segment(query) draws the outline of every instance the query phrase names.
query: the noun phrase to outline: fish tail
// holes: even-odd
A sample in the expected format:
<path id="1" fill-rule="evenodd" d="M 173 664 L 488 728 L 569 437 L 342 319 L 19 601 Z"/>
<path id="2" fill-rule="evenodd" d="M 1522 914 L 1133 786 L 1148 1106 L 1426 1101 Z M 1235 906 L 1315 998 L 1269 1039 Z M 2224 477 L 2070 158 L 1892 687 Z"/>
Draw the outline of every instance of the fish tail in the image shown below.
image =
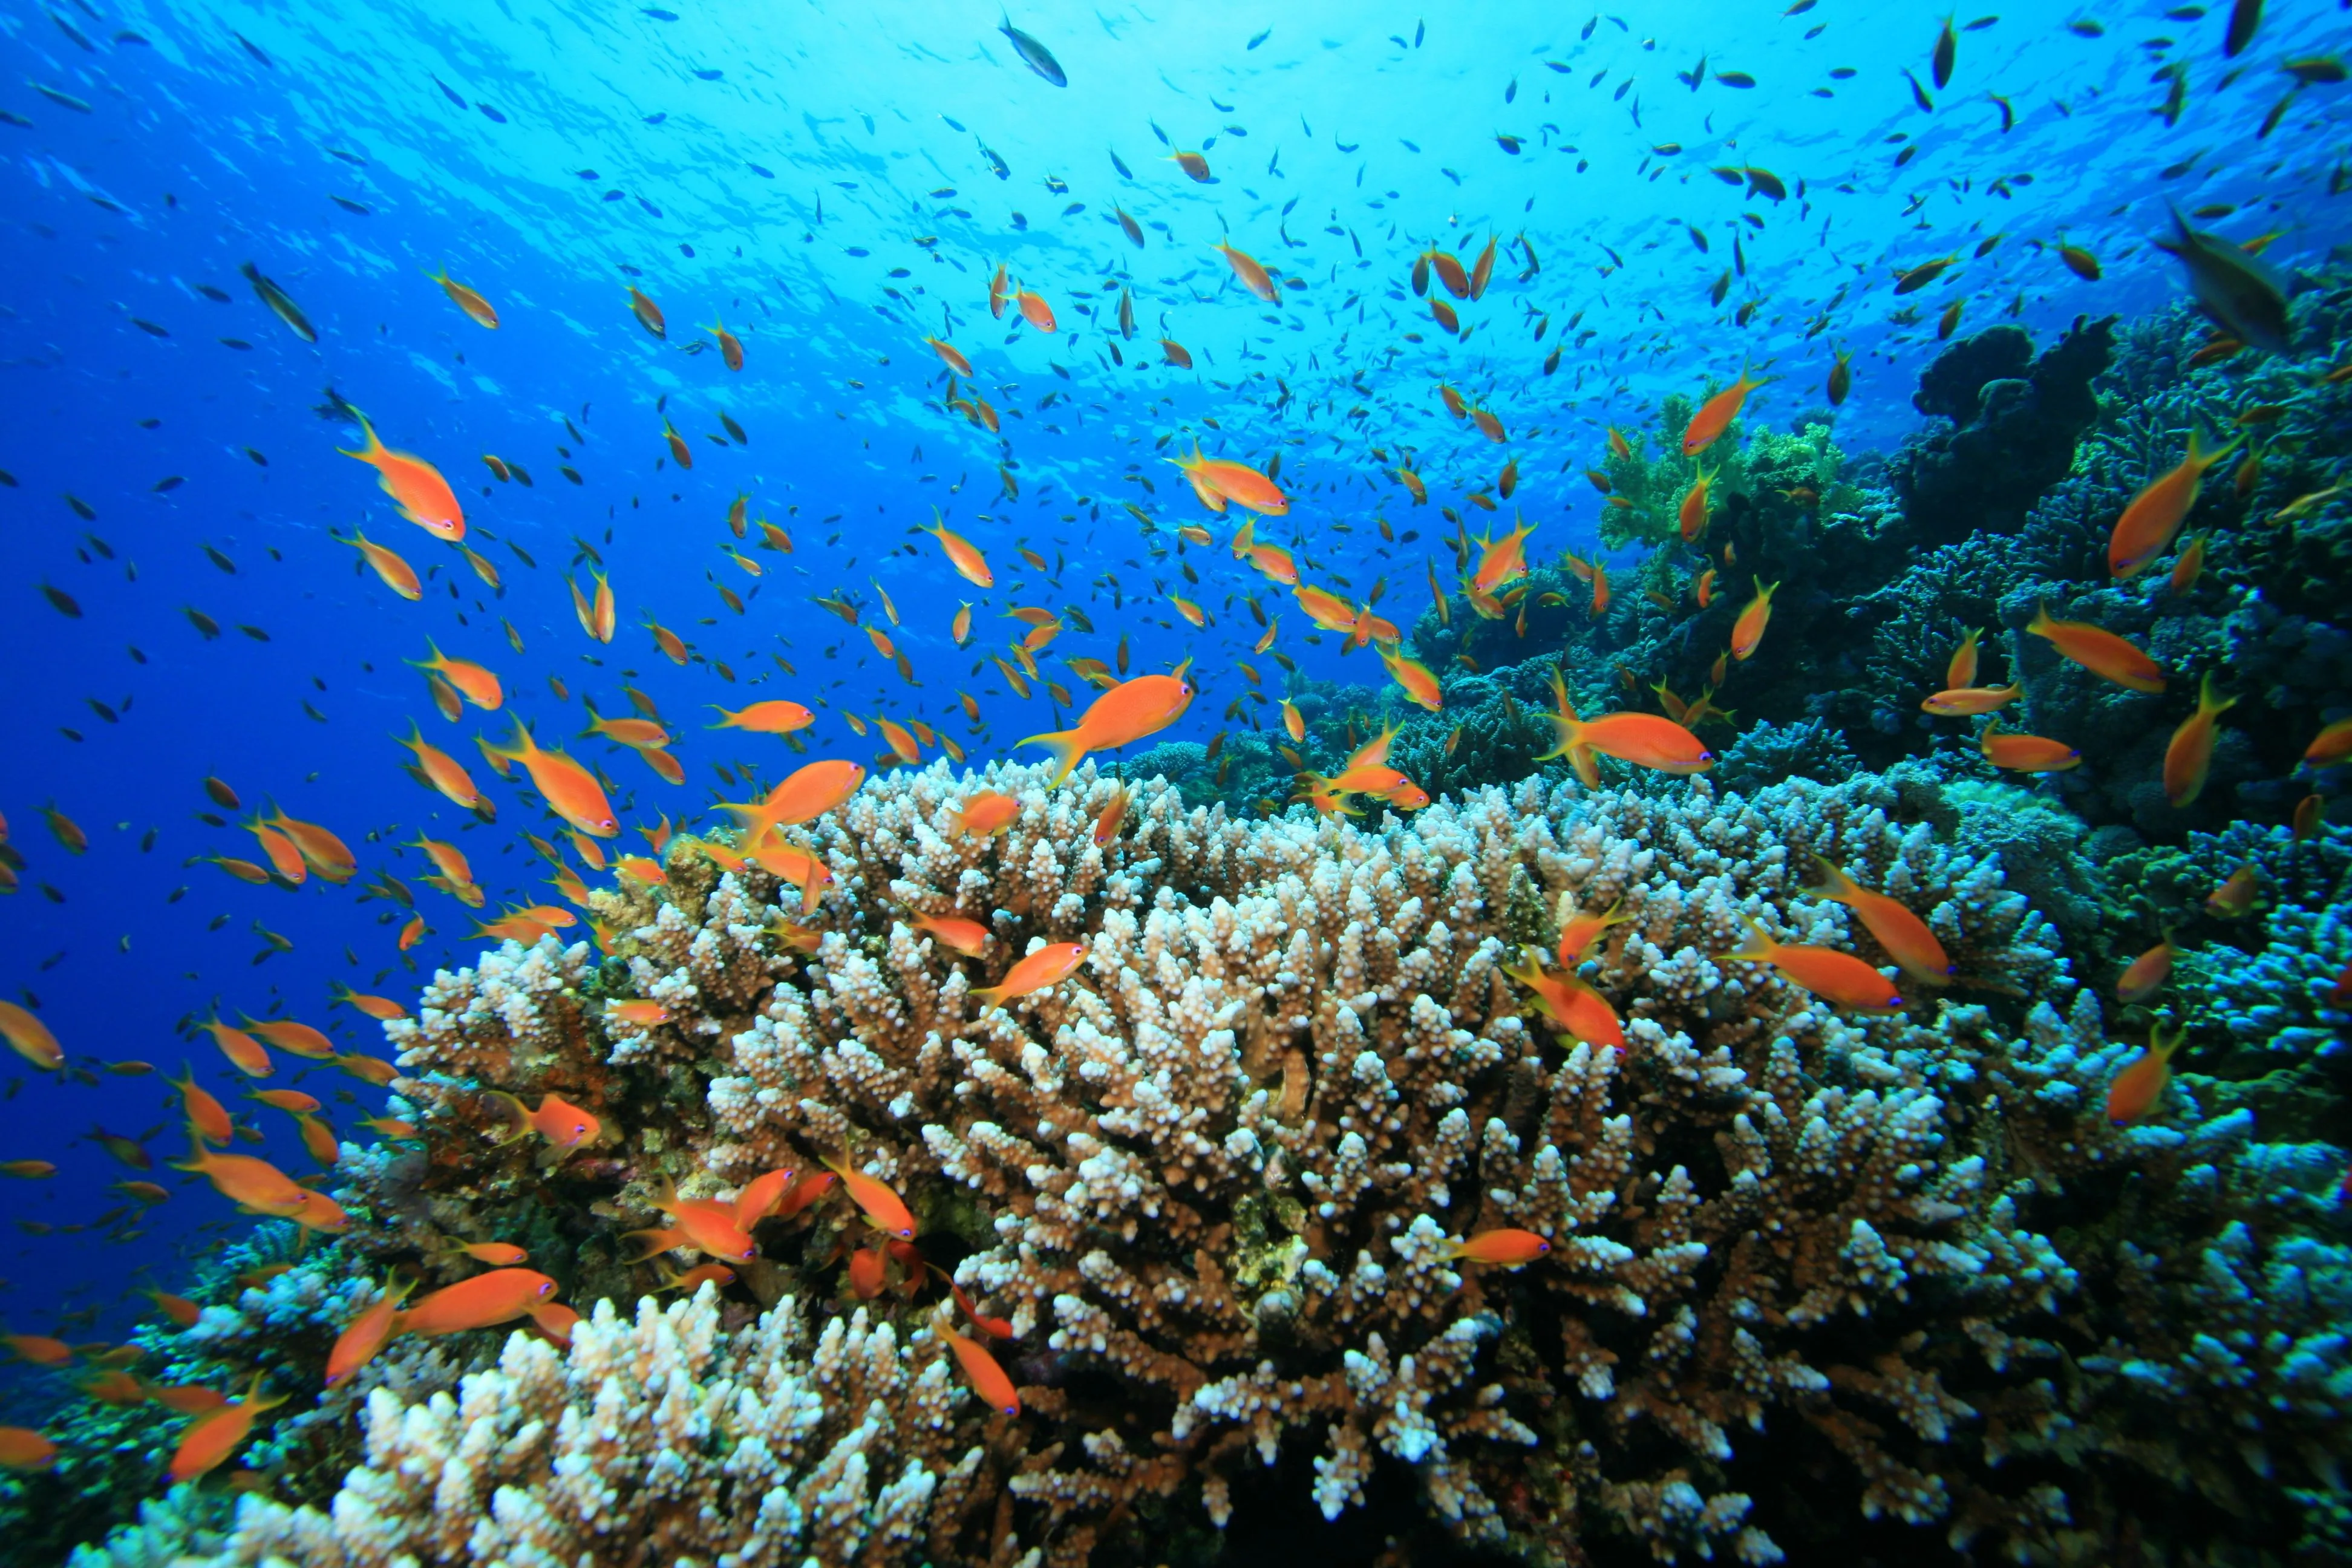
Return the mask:
<path id="1" fill-rule="evenodd" d="M 624 1233 L 622 1239 L 638 1240 L 646 1248 L 639 1256 L 629 1260 L 632 1264 L 646 1262 L 676 1247 L 686 1244 L 688 1238 L 681 1228 L 652 1228 Z"/>
<path id="2" fill-rule="evenodd" d="M 970 994 L 974 1000 L 982 1002 L 985 1005 L 992 1006 L 1001 1005 L 1003 996 L 1003 987 L 992 986 L 972 990 Z"/>
<path id="3" fill-rule="evenodd" d="M 1051 750 L 1058 765 L 1048 787 L 1058 785 L 1069 777 L 1088 749 L 1080 730 L 1073 730 L 1045 733 L 1022 739 L 1015 745 L 1041 744 Z"/>
<path id="4" fill-rule="evenodd" d="M 1813 856 L 1823 879 L 1821 887 L 1807 889 L 1815 896 L 1834 901 L 1848 901 L 1854 893 L 1861 890 L 1852 877 L 1826 858 L 1817 853 Z"/>
<path id="5" fill-rule="evenodd" d="M 525 1135 L 530 1124 L 529 1112 L 518 1097 L 502 1090 L 486 1090 L 486 1098 L 501 1102 L 513 1117 L 513 1124 L 508 1131 L 495 1141 L 499 1144 L 510 1142 Z"/>
<path id="6" fill-rule="evenodd" d="M 337 448 L 341 454 L 364 461 L 370 461 L 385 450 L 366 416 L 354 405 L 345 405 L 361 424 L 364 439 L 362 449 L 359 451 Z"/>
<path id="7" fill-rule="evenodd" d="M 2213 674 L 2210 669 L 2204 674 L 2200 687 L 2198 712 L 2202 715 L 2217 715 L 2235 706 L 2238 700 L 2233 697 L 2217 699 L 2213 688 Z"/>
<path id="8" fill-rule="evenodd" d="M 2210 451 L 2204 449 L 2201 443 L 2201 431 L 2193 428 L 2190 434 L 2188 461 L 2194 470 L 2200 472 L 2218 462 L 2246 439 L 2242 430 L 2220 447 Z"/>
<path id="9" fill-rule="evenodd" d="M 1739 947 L 1730 952 L 1716 955 L 1720 960 L 1740 960 L 1765 963 L 1771 963 L 1780 943 L 1752 917 L 1744 915 L 1740 918 L 1749 932 Z"/>

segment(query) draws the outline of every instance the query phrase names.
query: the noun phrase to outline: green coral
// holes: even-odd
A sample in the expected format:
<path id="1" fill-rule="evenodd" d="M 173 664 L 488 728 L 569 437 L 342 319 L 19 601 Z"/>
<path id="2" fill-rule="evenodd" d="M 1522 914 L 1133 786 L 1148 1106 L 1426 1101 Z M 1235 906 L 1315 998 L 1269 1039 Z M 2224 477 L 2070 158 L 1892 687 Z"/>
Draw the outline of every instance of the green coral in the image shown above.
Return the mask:
<path id="1" fill-rule="evenodd" d="M 1681 436 L 1696 409 L 1688 397 L 1673 394 L 1662 401 L 1651 428 L 1628 435 L 1629 452 L 1622 457 L 1612 449 L 1603 461 L 1612 495 L 1631 505 L 1604 504 L 1600 527 L 1601 542 L 1610 550 L 1671 544 L 1679 539 L 1678 510 L 1703 467 L 1711 471 L 1710 500 L 1718 513 L 1739 497 L 1769 522 L 1793 525 L 1809 513 L 1853 510 L 1863 500 L 1861 489 L 1841 477 L 1845 459 L 1825 422 L 1805 422 L 1790 432 L 1758 428 L 1742 442 L 1743 426 L 1736 420 L 1706 451 L 1695 458 L 1683 455 Z M 1811 491 L 1816 499 L 1811 502 L 1790 491 Z"/>

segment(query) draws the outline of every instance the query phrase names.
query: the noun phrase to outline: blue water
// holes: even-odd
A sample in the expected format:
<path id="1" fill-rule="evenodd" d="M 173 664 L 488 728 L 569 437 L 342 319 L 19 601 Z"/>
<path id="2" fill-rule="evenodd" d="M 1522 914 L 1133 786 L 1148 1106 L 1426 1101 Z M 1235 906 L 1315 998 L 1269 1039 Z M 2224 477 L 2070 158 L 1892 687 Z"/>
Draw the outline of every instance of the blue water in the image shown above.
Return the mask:
<path id="1" fill-rule="evenodd" d="M 550 831 L 471 747 L 521 715 L 551 743 L 641 689 L 668 718 L 689 783 L 670 787 L 620 748 L 573 742 L 618 781 L 625 823 L 698 822 L 729 787 L 711 764 L 755 757 L 771 782 L 794 759 L 776 742 L 701 731 L 709 703 L 822 700 L 810 755 L 875 756 L 837 713 L 928 719 L 987 759 L 1058 721 L 1045 693 L 1019 700 L 978 655 L 1004 647 L 1012 605 L 1076 605 L 1095 623 L 1051 649 L 1161 669 L 1190 655 L 1202 693 L 1171 739 L 1218 733 L 1257 630 L 1241 595 L 1286 613 L 1284 649 L 1310 675 L 1374 679 L 1239 562 L 1163 457 L 1190 444 L 1262 465 L 1277 451 L 1295 509 L 1259 535 L 1297 547 L 1311 579 L 1418 616 L 1451 505 L 1515 456 L 1538 549 L 1594 549 L 1601 427 L 1753 366 L 1778 378 L 1748 405 L 1766 423 L 1820 409 L 1834 349 L 1855 356 L 1837 439 L 1852 454 L 1894 444 L 1944 305 L 1966 298 L 1965 331 L 2014 317 L 2044 339 L 2082 313 L 2144 312 L 2180 294 L 2179 270 L 2151 246 L 2168 201 L 2241 209 L 2210 224 L 2291 268 L 2345 239 L 2340 92 L 2306 91 L 2267 141 L 2255 133 L 2287 83 L 2276 62 L 2340 41 L 2338 7 L 2278 4 L 2235 71 L 2219 58 L 2223 13 L 2170 20 L 2160 5 L 2016 7 L 1960 34 L 1954 80 L 1918 107 L 1939 18 L 1916 6 L 1649 5 L 1595 20 L 1549 5 L 1036 6 L 1013 18 L 1059 57 L 1066 89 L 1025 68 L 982 5 L 348 5 L 58 4 L 0 14 L 0 208 L 8 268 L 0 327 L 0 660 L 9 698 L 0 796 L 25 885 L 0 907 L 0 991 L 35 1004 L 79 1066 L 134 1058 L 238 1087 L 190 1017 L 282 1011 L 379 1049 L 374 1026 L 327 1001 L 330 980 L 394 995 L 479 948 L 471 910 L 420 886 L 419 830 L 463 846 L 493 906 L 551 897 L 519 830 Z M 119 1336 L 131 1284 L 170 1285 L 238 1221 L 207 1188 L 173 1184 L 141 1235 L 5 1232 L 6 1327 Z M 0 1158 L 52 1160 L 58 1176 L 3 1188 L 9 1220 L 70 1226 L 121 1205 L 93 1126 L 182 1152 L 160 1078 L 37 1076 L 9 1058 Z M 205 776 L 341 832 L 362 863 L 414 887 L 432 931 L 404 956 L 393 939 L 408 910 L 349 887 L 248 888 L 192 856 L 253 856 L 250 836 L 203 823 Z M 389 507 L 323 405 L 330 386 L 456 482 L 499 593 Z M 1465 341 L 1437 331 L 1405 280 L 1423 246 L 1472 255 L 1491 233 L 1507 245 Z M 505 678 L 507 711 L 444 723 L 411 669 L 430 638 Z M 412 717 L 499 797 L 499 826 L 482 826 L 400 772 Z M 583 637 L 562 581 L 583 540 L 602 554 L 623 626 L 609 649 Z M 1004 422 L 1001 442 L 944 408 L 931 332 L 959 344 Z M 399 601 L 328 533 L 357 525 L 433 574 L 422 604 Z M 881 626 L 877 588 L 894 603 L 915 687 L 812 597 L 848 591 Z M 794 539 L 753 579 L 721 552 L 738 493 Z M 1049 338 L 986 313 L 986 281 L 999 263 L 1055 304 L 1064 331 Z M 976 595 L 919 533 L 934 506 L 992 556 L 999 586 Z M 1294 281 L 1275 309 L 1247 298 L 1211 246 L 1224 237 Z M 288 289 L 320 333 L 301 342 L 238 277 L 248 260 Z M 1500 449 L 1444 411 L 1441 380 L 1497 411 L 1513 439 Z M 425 275 L 443 264 L 497 305 L 499 330 L 478 328 Z M 288 1058 L 343 1129 L 381 1104 Z M 652 616 L 739 678 L 662 659 L 640 623 Z M 1908 300 L 1888 294 L 1895 271 L 1956 251 L 1963 264 Z M 1779 174 L 1789 199 L 1749 197 L 1707 171 L 1748 163 Z M 252 1107 L 272 1159 L 310 1169 L 286 1117 Z M 722 318 L 746 348 L 740 374 L 695 347 Z M 1415 509 L 1385 472 L 1409 452 L 1433 494 Z M 667 343 L 630 318 L 632 281 L 667 312 Z M 41 824 L 50 801 L 89 835 L 70 856 Z M 1168 592 L 1199 600 L 1216 620 L 1197 633 L 1170 611 Z M 2161 115 L 2169 59 L 2189 73 L 2178 124 Z M 2099 258 L 2096 283 L 2060 265 L 2061 238 Z M 977 602 L 973 647 L 950 646 L 950 615 Z M 491 479 L 481 453 L 524 464 L 532 487 Z M 1203 151 L 1216 183 L 1191 182 L 1168 154 Z M 1220 547 L 1178 551 L 1177 526 L 1200 521 Z M 696 459 L 667 462 L 661 403 Z M 1160 335 L 1189 347 L 1195 372 L 1160 363 Z M 981 701 L 983 734 L 952 716 L 960 689 Z M 1118 288 L 1133 290 L 1138 333 L 1117 336 Z M 1048 582 L 1014 551 L 1067 563 Z"/>

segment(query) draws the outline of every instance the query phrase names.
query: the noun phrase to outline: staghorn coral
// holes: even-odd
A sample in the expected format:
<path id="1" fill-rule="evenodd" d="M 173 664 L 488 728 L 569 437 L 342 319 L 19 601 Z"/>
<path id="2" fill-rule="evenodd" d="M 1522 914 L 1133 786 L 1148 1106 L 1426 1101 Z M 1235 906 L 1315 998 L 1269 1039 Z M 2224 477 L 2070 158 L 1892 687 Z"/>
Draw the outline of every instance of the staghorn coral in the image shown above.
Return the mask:
<path id="1" fill-rule="evenodd" d="M 509 1337 L 495 1369 L 469 1374 L 456 1399 L 444 1392 L 418 1404 L 380 1389 L 367 1404 L 367 1463 L 352 1471 L 327 1511 L 247 1499 L 225 1549 L 201 1563 L 217 1568 L 292 1560 L 312 1568 L 394 1568 L 394 1564 L 574 1563 L 599 1561 L 610 1542 L 632 1561 L 649 1550 L 665 1561 L 725 1561 L 747 1568 L 812 1561 L 879 1568 L 941 1552 L 974 1500 L 986 1450 L 975 1443 L 957 1451 L 955 1409 L 963 1400 L 934 1344 L 900 1345 L 891 1327 L 856 1316 L 831 1321 L 813 1346 L 799 1304 L 786 1298 L 753 1324 L 728 1334 L 709 1287 L 665 1310 L 642 1300 L 633 1323 L 604 1303 L 575 1327 L 567 1353 L 520 1331 Z"/>

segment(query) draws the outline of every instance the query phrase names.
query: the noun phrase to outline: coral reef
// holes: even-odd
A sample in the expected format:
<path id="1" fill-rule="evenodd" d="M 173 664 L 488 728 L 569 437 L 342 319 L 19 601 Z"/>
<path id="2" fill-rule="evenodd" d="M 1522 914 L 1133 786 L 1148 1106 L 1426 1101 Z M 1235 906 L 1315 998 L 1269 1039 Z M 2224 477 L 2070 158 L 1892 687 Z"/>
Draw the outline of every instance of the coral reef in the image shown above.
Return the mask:
<path id="1" fill-rule="evenodd" d="M 751 1324 L 729 1334 L 709 1287 L 694 1300 L 659 1309 L 647 1300 L 628 1322 L 605 1303 L 574 1327 L 565 1353 L 523 1332 L 509 1336 L 495 1368 L 467 1375 L 459 1393 L 412 1403 L 380 1388 L 366 1404 L 367 1455 L 323 1512 L 248 1497 L 223 1549 L 187 1564 L 223 1568 L 289 1561 L 313 1568 L 374 1568 L 478 1562 L 572 1563 L 599 1560 L 610 1542 L 667 1562 L 699 1561 L 753 1565 L 816 1562 L 876 1568 L 941 1556 L 976 1504 L 986 1449 L 977 1441 L 957 1450 L 955 1406 L 963 1400 L 935 1346 L 901 1348 L 892 1328 L 856 1315 L 831 1320 L 813 1346 L 804 1315 L 789 1297 Z"/>

